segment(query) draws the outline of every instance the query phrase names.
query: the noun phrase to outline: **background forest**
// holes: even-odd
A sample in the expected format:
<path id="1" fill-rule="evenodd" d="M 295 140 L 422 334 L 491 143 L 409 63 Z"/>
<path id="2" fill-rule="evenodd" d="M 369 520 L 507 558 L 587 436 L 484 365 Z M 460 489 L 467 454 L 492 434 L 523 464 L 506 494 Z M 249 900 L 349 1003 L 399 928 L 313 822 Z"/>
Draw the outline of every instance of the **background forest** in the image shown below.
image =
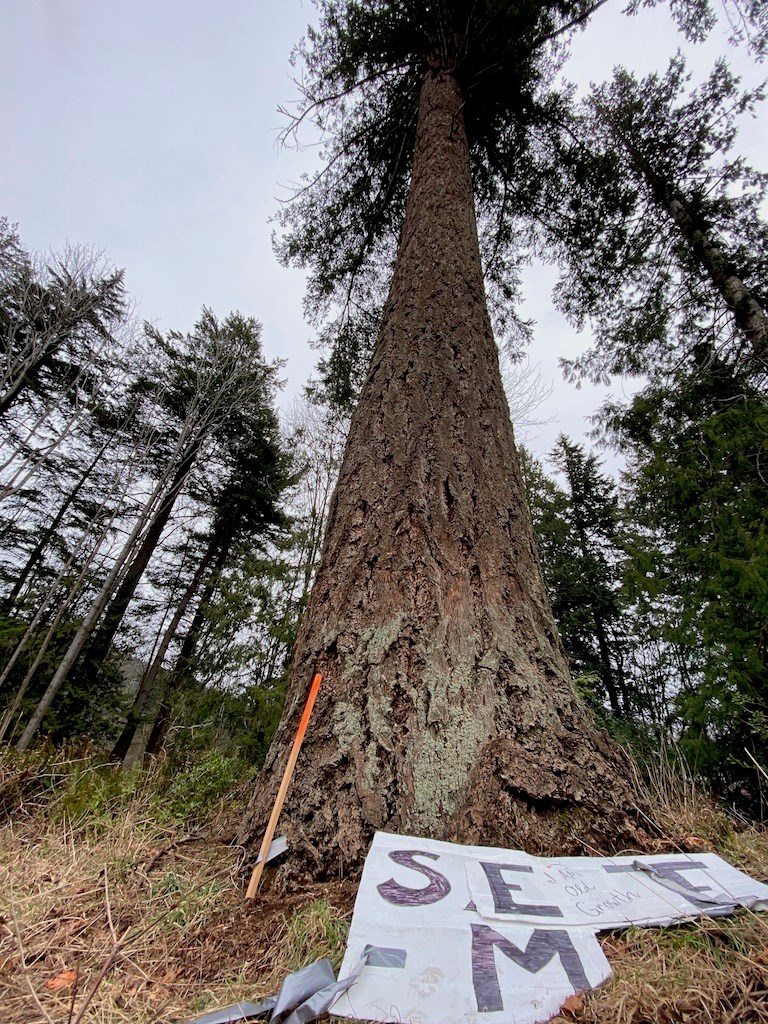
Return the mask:
<path id="1" fill-rule="evenodd" d="M 390 279 L 405 202 L 424 49 L 414 45 L 423 6 L 441 29 L 469 9 L 473 45 L 461 57 L 483 270 L 547 590 L 578 689 L 599 724 L 632 753 L 628 770 L 643 775 L 632 852 L 697 855 L 710 850 L 765 881 L 768 802 L 768 239 L 764 140 L 765 104 L 755 71 L 768 50 L 768 9 L 760 0 L 504 3 L 492 1 L 322 0 L 314 7 L 232 0 L 224 17 L 212 4 L 138 0 L 130 6 L 1 2 L 9 159 L 0 168 L 0 862 L 0 1007 L 11 1024 L 185 1020 L 212 1007 L 276 992 L 287 973 L 327 956 L 339 968 L 357 887 L 347 861 L 281 890 L 270 875 L 258 900 L 243 900 L 242 820 L 282 710 L 298 628 L 317 571 L 340 461 Z M 747 912 L 653 931 L 636 929 L 601 936 L 616 977 L 599 991 L 570 1000 L 559 1021 L 659 1024 L 768 1021 L 768 936 L 764 916 Z M 591 853 L 590 838 L 566 805 L 558 817 L 577 849 Z M 274 105 L 298 94 L 272 155 Z M 315 28 L 293 54 L 295 82 L 286 77 L 286 56 L 310 18 Z M 336 13 L 352 13 L 350 32 L 334 33 Z M 451 64 L 457 39 L 444 41 L 443 63 Z M 275 261 L 264 224 L 273 215 Z M 306 333 L 320 353 L 311 371 Z M 559 359 L 554 396 L 546 379 Z M 488 30 L 498 15 L 511 31 Z"/>
<path id="2" fill-rule="evenodd" d="M 310 587 L 348 418 L 366 361 L 393 249 L 392 223 L 375 220 L 376 189 L 388 180 L 386 159 L 359 198 L 359 223 L 344 226 L 364 256 L 357 264 L 335 240 L 311 191 L 284 211 L 277 252 L 310 272 L 308 309 L 328 347 L 304 399 L 279 420 L 275 405 L 283 368 L 264 354 L 260 325 L 248 315 L 203 309 L 189 333 L 139 324 L 121 273 L 85 247 L 43 258 L 33 254 L 8 218 L 0 222 L 0 327 L 3 347 L 0 608 L 0 737 L 22 752 L 32 742 L 87 741 L 113 760 L 130 766 L 164 750 L 178 765 L 209 750 L 256 768 L 277 722 L 293 639 Z M 622 69 L 586 94 L 567 87 L 541 94 L 535 144 L 525 151 L 527 191 L 509 196 L 503 218 L 494 224 L 479 206 L 486 269 L 498 332 L 505 342 L 513 420 L 525 427 L 536 384 L 518 367 L 530 326 L 519 313 L 520 282 L 527 260 L 544 259 L 560 274 L 553 301 L 576 327 L 590 327 L 594 346 L 564 366 L 573 382 L 629 381 L 632 398 L 594 408 L 594 449 L 563 435 L 547 460 L 525 458 L 526 480 L 550 597 L 580 689 L 605 726 L 647 760 L 670 748 L 694 778 L 749 816 L 764 817 L 768 597 L 765 380 L 766 178 L 738 156 L 738 127 L 761 107 L 762 90 L 744 90 L 724 61 L 695 85 L 680 54 L 664 69 L 642 78 Z M 759 60 L 764 45 L 759 14 L 734 7 L 729 31 L 740 50 Z M 362 168 L 383 156 L 389 141 L 368 134 Z M 713 26 L 683 19 L 682 32 L 695 41 Z M 333 304 L 344 287 L 353 301 Z"/>
<path id="3" fill-rule="evenodd" d="M 308 596 L 345 433 L 346 411 L 319 385 L 279 423 L 274 404 L 281 366 L 264 360 L 258 323 L 235 312 L 220 320 L 206 308 L 191 333 L 162 333 L 133 321 L 121 276 L 81 248 L 45 264 L 27 252 L 12 226 L 2 221 L 0 295 L 4 352 L 1 517 L 2 739 L 22 751 L 32 742 L 86 741 L 114 761 L 136 766 L 146 754 L 169 753 L 175 766 L 210 755 L 227 778 L 260 765 L 280 713 L 286 669 L 300 616 Z M 749 816 L 765 817 L 759 766 L 766 764 L 766 621 L 768 617 L 765 460 L 768 431 L 762 364 L 739 367 L 719 339 L 704 354 L 698 338 L 688 363 L 652 378 L 625 407 L 608 406 L 597 416 L 601 435 L 627 466 L 616 480 L 603 470 L 599 455 L 562 436 L 546 465 L 527 454 L 523 465 L 549 594 L 580 689 L 601 722 L 645 761 L 670 748 L 697 780 Z M 511 368 L 511 402 L 524 419 L 535 383 Z M 675 310 L 675 296 L 666 298 L 665 316 Z"/>
<path id="4" fill-rule="evenodd" d="M 235 312 L 221 320 L 205 308 L 191 334 L 162 333 L 132 321 L 120 273 L 103 269 L 86 250 L 73 250 L 47 266 L 33 261 L 8 223 L 2 220 L 3 441 L 2 526 L 2 738 L 22 752 L 35 737 L 55 743 L 85 738 L 124 764 L 140 763 L 144 753 L 158 753 L 169 736 L 180 757 L 207 749 L 237 750 L 245 763 L 258 766 L 281 707 L 283 674 L 316 559 L 343 429 L 316 405 L 296 406 L 281 431 L 273 403 L 281 366 L 262 357 L 260 324 Z"/>

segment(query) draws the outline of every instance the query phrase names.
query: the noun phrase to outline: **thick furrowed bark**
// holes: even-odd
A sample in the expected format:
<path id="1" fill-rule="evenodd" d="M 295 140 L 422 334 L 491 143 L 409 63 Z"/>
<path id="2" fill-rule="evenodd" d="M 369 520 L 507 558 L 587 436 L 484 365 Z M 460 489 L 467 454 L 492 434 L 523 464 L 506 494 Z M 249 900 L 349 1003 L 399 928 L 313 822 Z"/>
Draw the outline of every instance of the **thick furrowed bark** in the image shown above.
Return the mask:
<path id="1" fill-rule="evenodd" d="M 321 564 L 298 641 L 287 708 L 240 838 L 255 857 L 313 669 L 323 671 L 324 681 L 284 811 L 296 864 L 305 861 L 316 874 L 359 866 L 375 828 L 463 840 L 577 849 L 569 830 L 580 828 L 584 839 L 622 833 L 627 820 L 610 805 L 626 808 L 633 801 L 623 756 L 599 735 L 575 696 L 542 582 L 484 293 L 460 91 L 449 73 L 429 74 L 423 86 L 411 189 L 394 277 L 370 371 L 354 417 L 329 520 Z"/>

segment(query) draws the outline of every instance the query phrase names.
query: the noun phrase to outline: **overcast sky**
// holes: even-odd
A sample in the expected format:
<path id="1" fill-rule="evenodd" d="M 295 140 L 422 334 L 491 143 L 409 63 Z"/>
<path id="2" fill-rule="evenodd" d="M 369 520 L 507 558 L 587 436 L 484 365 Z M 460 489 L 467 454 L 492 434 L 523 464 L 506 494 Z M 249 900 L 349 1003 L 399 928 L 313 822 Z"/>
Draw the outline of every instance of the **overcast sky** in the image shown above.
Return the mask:
<path id="1" fill-rule="evenodd" d="M 0 0 L 0 212 L 16 223 L 24 246 L 37 251 L 61 250 L 67 243 L 92 245 L 126 272 L 126 282 L 141 315 L 163 329 L 189 330 L 205 304 L 222 317 L 235 308 L 262 321 L 266 354 L 286 359 L 284 403 L 301 391 L 317 356 L 308 346 L 313 333 L 302 318 L 302 273 L 280 267 L 271 251 L 269 219 L 302 173 L 314 167 L 315 152 L 280 150 L 276 138 L 283 122 L 276 108 L 296 97 L 289 54 L 315 12 L 308 0 L 120 0 Z M 529 357 L 556 390 L 538 415 L 555 419 L 525 438 L 534 451 L 546 453 L 561 430 L 581 440 L 589 426 L 585 419 L 604 397 L 605 389 L 576 389 L 562 382 L 556 357 L 573 355 L 586 345 L 550 307 L 551 269 L 534 267 L 527 276 L 525 315 L 537 319 L 536 338 Z M 608 78 L 615 63 L 643 73 L 662 68 L 681 42 L 662 8 L 630 20 L 621 14 L 622 0 L 611 0 L 576 40 L 566 74 L 583 84 Z M 723 51 L 751 84 L 761 80 L 767 69 L 754 67 L 746 54 L 729 49 L 721 33 L 689 58 L 703 74 Z M 765 115 L 745 130 L 742 147 L 754 163 L 767 167 Z"/>

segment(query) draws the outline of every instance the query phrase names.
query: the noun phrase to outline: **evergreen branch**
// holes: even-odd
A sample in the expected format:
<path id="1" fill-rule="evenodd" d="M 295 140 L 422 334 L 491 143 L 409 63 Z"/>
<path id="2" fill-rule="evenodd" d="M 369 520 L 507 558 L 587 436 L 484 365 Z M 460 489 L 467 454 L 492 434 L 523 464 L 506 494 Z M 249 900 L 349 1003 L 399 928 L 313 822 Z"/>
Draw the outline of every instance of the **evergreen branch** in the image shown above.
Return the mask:
<path id="1" fill-rule="evenodd" d="M 278 137 L 278 142 L 284 146 L 289 136 L 295 137 L 303 121 L 314 112 L 353 94 L 358 89 L 374 81 L 391 77 L 393 72 L 400 72 L 410 67 L 409 63 L 405 63 L 393 65 L 365 76 L 344 89 L 332 94 L 318 98 L 312 98 L 308 106 L 298 115 L 291 114 L 283 105 L 278 107 L 278 112 L 290 119 L 291 123 Z M 310 100 L 309 94 L 297 81 L 295 84 L 303 91 L 306 99 Z"/>
<path id="2" fill-rule="evenodd" d="M 588 20 L 594 12 L 604 5 L 609 0 L 598 0 L 590 5 L 579 15 L 559 28 L 534 42 L 531 52 L 547 42 L 551 41 Z"/>

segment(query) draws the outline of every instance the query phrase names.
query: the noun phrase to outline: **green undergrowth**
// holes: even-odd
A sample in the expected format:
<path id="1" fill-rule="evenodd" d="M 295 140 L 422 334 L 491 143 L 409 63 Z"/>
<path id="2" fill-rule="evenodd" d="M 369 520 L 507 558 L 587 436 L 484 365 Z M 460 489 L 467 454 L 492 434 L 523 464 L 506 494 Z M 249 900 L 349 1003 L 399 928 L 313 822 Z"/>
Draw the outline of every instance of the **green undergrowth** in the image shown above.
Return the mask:
<path id="1" fill-rule="evenodd" d="M 226 800 L 227 806 L 234 811 L 239 788 L 242 805 L 250 790 L 256 772 L 237 757 L 213 750 L 196 753 L 180 763 L 158 761 L 148 767 L 123 770 L 86 748 L 43 746 L 20 755 L 8 747 L 0 752 L 0 821 L 36 814 L 43 811 L 49 819 L 79 823 L 95 831 L 109 828 L 118 816 L 129 811 L 142 811 L 145 818 L 158 826 L 179 825 L 195 826 Z"/>
<path id="2" fill-rule="evenodd" d="M 350 924 L 345 918 L 339 917 L 336 908 L 330 904 L 326 897 L 312 902 L 307 908 L 295 914 L 289 921 L 287 937 L 291 960 L 297 970 L 324 957 L 329 959 L 335 971 L 340 968 L 344 953 Z"/>
<path id="3" fill-rule="evenodd" d="M 174 1024 L 219 1007 L 276 993 L 286 975 L 325 956 L 338 972 L 344 953 L 356 888 L 353 882 L 307 883 L 287 894 L 268 885 L 255 901 L 244 901 L 244 879 L 233 837 L 253 783 L 240 760 L 198 752 L 194 762 L 158 763 L 145 770 L 125 773 L 101 762 L 91 750 L 39 748 L 22 756 L 8 751 L 0 755 L 0 889 L 7 903 L 0 932 L 0 1002 L 3 1024 L 62 1024 L 82 1009 L 89 992 L 98 986 L 82 1024 Z M 661 929 L 629 929 L 600 936 L 615 976 L 560 1019 L 590 1024 L 768 1024 L 768 915 L 742 912 L 731 918 L 708 919 Z M 659 760 L 646 810 L 646 845 L 639 853 L 713 850 L 757 879 L 768 882 L 768 833 L 726 813 L 706 799 L 687 777 L 672 773 L 669 764 Z M 78 977 L 76 986 L 49 987 L 67 974 Z M 115 941 L 123 943 L 114 958 Z"/>

